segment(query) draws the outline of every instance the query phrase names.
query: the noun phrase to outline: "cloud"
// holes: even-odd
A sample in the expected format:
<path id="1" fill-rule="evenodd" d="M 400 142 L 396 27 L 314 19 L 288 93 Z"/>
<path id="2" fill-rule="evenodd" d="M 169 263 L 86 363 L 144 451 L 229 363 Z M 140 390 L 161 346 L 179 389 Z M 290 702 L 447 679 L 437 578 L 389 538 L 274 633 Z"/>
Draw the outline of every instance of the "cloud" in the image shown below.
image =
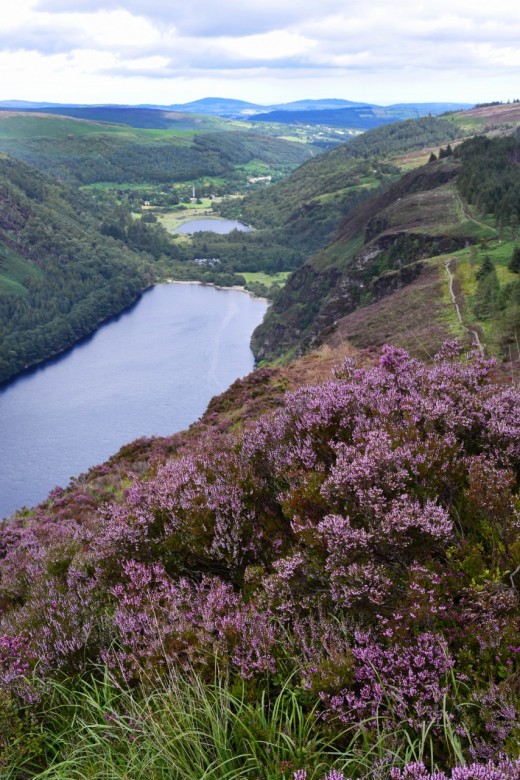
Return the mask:
<path id="1" fill-rule="evenodd" d="M 330 97 L 343 84 L 340 96 L 377 102 L 376 95 L 366 93 L 366 89 L 394 83 L 400 91 L 400 101 L 407 86 L 446 84 L 453 100 L 456 82 L 466 91 L 471 81 L 477 97 L 483 83 L 511 87 L 520 61 L 520 20 L 516 0 L 502 0 L 495 5 L 479 0 L 437 0 L 433 3 L 399 0 L 334 0 L 202 0 L 192 3 L 167 0 L 44 0 L 20 0 L 7 6 L 0 18 L 0 49 L 6 52 L 33 52 L 54 66 L 58 54 L 76 63 L 75 79 L 92 93 L 95 84 L 114 85 L 114 100 L 118 81 L 135 81 L 144 92 L 143 84 L 171 80 L 172 85 L 198 79 L 204 84 L 228 82 L 233 90 L 232 73 L 237 80 L 269 84 L 273 90 L 283 82 L 319 83 L 331 79 Z M 147 94 L 139 94 L 134 102 L 147 102 Z M 67 77 L 59 73 L 59 82 L 65 85 Z M 26 81 L 31 85 L 31 73 L 27 70 Z M 11 60 L 19 68 L 20 58 Z M 53 99 L 50 93 L 41 99 Z"/>
<path id="2" fill-rule="evenodd" d="M 520 20 L 515 2 L 501 0 L 500 10 L 480 0 L 460 0 L 455 4 L 442 0 L 429 4 L 400 0 L 390 8 L 388 3 L 376 0 L 368 4 L 359 0 L 322 0 L 318 3 L 307 0 L 228 0 L 200 0 L 196 3 L 173 3 L 169 0 L 150 0 L 144 5 L 141 0 L 33 0 L 32 16 L 25 15 L 17 28 L 9 30 L 10 40 L 0 39 L 4 46 L 36 49 L 40 51 L 62 51 L 82 47 L 134 52 L 141 57 L 174 49 L 197 49 L 201 54 L 189 59 L 213 56 L 232 62 L 240 58 L 245 62 L 272 62 L 274 68 L 284 57 L 289 64 L 301 52 L 306 62 L 321 67 L 328 58 L 331 67 L 372 57 L 375 63 L 381 60 L 397 69 L 403 66 L 403 54 L 420 63 L 426 58 L 442 67 L 442 58 L 433 56 L 434 48 L 449 43 L 454 46 L 481 45 L 479 57 L 486 57 L 486 49 L 515 48 L 520 37 Z"/>
<path id="3" fill-rule="evenodd" d="M 145 5 L 139 0 L 39 0 L 36 7 L 38 11 L 56 14 L 78 12 L 87 14 L 102 10 L 124 9 L 138 16 L 147 18 L 155 22 L 173 27 L 182 35 L 204 38 L 225 35 L 229 37 L 239 37 L 279 30 L 298 24 L 305 19 L 313 19 L 338 7 L 338 0 L 324 0 L 319 5 L 309 0 L 251 0 L 247 2 L 240 0 L 199 0 L 195 3 L 183 2 L 173 2 L 169 0 L 149 0 Z"/>
<path id="4" fill-rule="evenodd" d="M 114 10 L 85 15 L 79 14 L 57 14 L 43 13 L 33 14 L 27 13 L 9 18 L 0 19 L 0 49 L 13 51 L 24 49 L 45 53 L 68 52 L 80 49 L 94 48 L 103 51 L 112 51 L 149 48 L 160 44 L 161 34 L 148 20 L 139 18 L 124 10 Z"/>

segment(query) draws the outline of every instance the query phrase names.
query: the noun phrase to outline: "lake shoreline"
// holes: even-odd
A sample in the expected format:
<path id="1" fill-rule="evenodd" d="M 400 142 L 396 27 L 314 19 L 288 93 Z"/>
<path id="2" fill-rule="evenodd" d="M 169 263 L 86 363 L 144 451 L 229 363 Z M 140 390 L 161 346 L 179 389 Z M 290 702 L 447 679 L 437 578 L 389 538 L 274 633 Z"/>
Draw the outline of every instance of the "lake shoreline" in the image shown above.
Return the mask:
<path id="1" fill-rule="evenodd" d="M 149 284 L 141 290 L 135 300 L 120 310 L 98 321 L 93 329 L 70 344 L 57 352 L 42 358 L 26 366 L 11 377 L 1 382 L 0 383 L 0 392 L 21 378 L 39 370 L 48 364 L 60 359 L 78 346 L 88 342 L 101 328 L 115 321 L 138 305 L 144 295 L 155 287 L 155 284 Z"/>
<path id="2" fill-rule="evenodd" d="M 225 286 L 199 280 L 178 280 L 169 278 L 157 283 L 160 284 L 174 284 L 197 285 L 205 286 L 220 290 L 232 290 L 245 293 L 256 300 L 266 303 L 269 307 L 272 302 L 271 300 L 255 294 L 242 285 Z"/>
<path id="3" fill-rule="evenodd" d="M 214 232 L 218 234 L 226 234 L 236 230 L 243 232 L 253 232 L 255 228 L 237 219 L 232 219 L 211 213 L 206 212 L 192 213 L 186 213 L 181 216 L 176 215 L 175 212 L 164 212 L 158 216 L 158 220 L 171 235 L 179 234 L 182 236 L 191 236 L 198 232 Z M 224 224 L 226 229 L 215 228 L 220 223 Z M 186 226 L 192 226 L 193 229 L 185 230 Z"/>
<path id="4" fill-rule="evenodd" d="M 71 478 L 108 459 L 124 445 L 141 437 L 162 436 L 186 429 L 204 413 L 212 398 L 222 393 L 237 379 L 255 370 L 255 362 L 250 346 L 251 333 L 263 318 L 267 304 L 233 289 L 225 296 L 211 285 L 187 284 L 154 284 L 142 295 L 139 304 L 104 328 L 98 328 L 92 339 L 85 339 L 79 347 L 24 372 L 26 376 L 15 378 L 0 394 L 0 405 L 4 422 L 0 474 L 0 517 L 6 518 L 20 509 L 40 504 L 55 485 L 67 486 Z"/>
<path id="5" fill-rule="evenodd" d="M 101 328 L 130 311 L 141 301 L 143 295 L 157 286 L 165 284 L 201 285 L 219 290 L 232 290 L 242 292 L 254 299 L 269 305 L 273 302 L 264 297 L 258 296 L 243 286 L 238 285 L 230 286 L 224 286 L 198 280 L 179 280 L 167 278 L 153 283 L 144 288 L 135 300 L 123 309 L 98 322 L 93 330 L 72 343 L 60 351 L 45 357 L 25 367 L 11 377 L 0 383 L 0 392 L 7 388 L 20 379 L 33 373 L 58 360 L 77 347 L 89 341 Z"/>

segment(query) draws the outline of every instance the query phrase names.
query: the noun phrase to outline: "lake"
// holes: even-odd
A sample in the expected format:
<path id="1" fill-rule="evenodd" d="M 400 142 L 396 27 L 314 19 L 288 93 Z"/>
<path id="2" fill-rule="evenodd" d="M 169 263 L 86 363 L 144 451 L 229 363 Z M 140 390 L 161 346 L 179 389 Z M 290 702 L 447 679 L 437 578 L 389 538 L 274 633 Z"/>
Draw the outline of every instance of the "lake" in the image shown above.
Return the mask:
<path id="1" fill-rule="evenodd" d="M 251 232 L 251 228 L 236 220 L 220 219 L 205 219 L 201 218 L 188 221 L 175 228 L 174 232 L 186 234 L 191 234 L 200 231 L 209 231 L 221 234 L 225 234 L 235 230 L 246 232 Z"/>
<path id="2" fill-rule="evenodd" d="M 266 303 L 236 290 L 222 290 L 195 284 L 159 285 L 146 292 L 136 305 L 100 328 L 95 334 L 62 356 L 18 378 L 0 391 L 0 518 L 23 506 L 31 506 L 44 499 L 56 485 L 65 487 L 72 477 L 109 458 L 124 444 L 142 436 L 168 435 L 187 427 L 201 416 L 213 396 L 224 391 L 235 379 L 252 371 L 254 360 L 249 345 L 250 337 L 266 311 Z"/>

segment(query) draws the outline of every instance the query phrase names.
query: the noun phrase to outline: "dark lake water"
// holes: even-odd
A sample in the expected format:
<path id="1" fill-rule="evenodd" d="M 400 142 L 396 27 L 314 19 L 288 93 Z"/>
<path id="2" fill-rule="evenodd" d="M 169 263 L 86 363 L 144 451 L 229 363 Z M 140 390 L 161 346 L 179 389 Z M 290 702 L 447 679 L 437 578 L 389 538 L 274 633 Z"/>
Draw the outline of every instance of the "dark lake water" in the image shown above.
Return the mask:
<path id="1" fill-rule="evenodd" d="M 201 416 L 212 396 L 223 391 L 236 379 L 252 370 L 254 361 L 249 345 L 250 336 L 266 312 L 266 304 L 241 292 L 187 284 L 160 285 L 146 292 L 134 307 L 102 327 L 89 339 L 62 356 L 19 378 L 0 391 L 0 517 L 5 517 L 20 507 L 33 505 L 44 499 L 54 486 L 67 486 L 70 479 L 114 454 L 122 445 L 142 436 L 171 434 L 186 427 Z"/>
<path id="2" fill-rule="evenodd" d="M 224 234 L 228 233 L 235 229 L 241 231 L 248 232 L 253 229 L 236 220 L 218 219 L 195 219 L 184 223 L 174 230 L 176 232 L 190 234 L 199 231 L 209 231 Z"/>

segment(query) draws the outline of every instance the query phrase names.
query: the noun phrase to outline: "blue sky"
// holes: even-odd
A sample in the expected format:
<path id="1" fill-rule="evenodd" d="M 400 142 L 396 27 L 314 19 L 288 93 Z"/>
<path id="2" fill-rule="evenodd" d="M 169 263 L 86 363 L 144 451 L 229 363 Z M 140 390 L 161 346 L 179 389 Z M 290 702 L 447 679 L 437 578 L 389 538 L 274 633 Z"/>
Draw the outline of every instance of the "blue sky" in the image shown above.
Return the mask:
<path id="1" fill-rule="evenodd" d="M 340 98 L 378 103 L 449 101 L 478 102 L 520 98 L 520 13 L 517 0 L 433 0 L 429 3 L 406 0 L 235 0 L 33 0 L 13 0 L 5 4 L 0 19 L 0 100 L 17 99 L 63 102 L 144 103 L 171 104 L 211 96 L 232 97 L 265 104 L 308 98 Z"/>

